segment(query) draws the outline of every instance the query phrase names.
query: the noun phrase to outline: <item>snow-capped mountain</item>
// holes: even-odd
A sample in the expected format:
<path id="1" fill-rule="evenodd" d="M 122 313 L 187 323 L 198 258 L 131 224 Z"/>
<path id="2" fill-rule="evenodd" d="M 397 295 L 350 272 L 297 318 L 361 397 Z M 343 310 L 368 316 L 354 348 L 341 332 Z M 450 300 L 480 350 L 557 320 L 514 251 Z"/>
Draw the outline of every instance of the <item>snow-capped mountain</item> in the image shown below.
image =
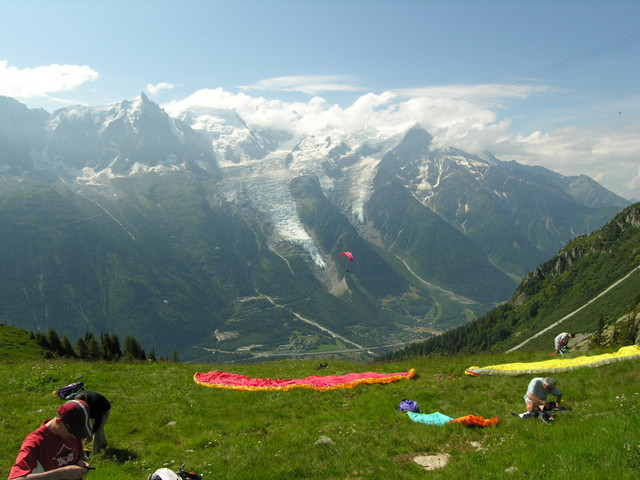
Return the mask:
<path id="1" fill-rule="evenodd" d="M 557 252 L 572 237 L 597 229 L 628 203 L 586 177 L 566 177 L 546 169 L 501 161 L 489 153 L 477 157 L 454 148 L 434 149 L 429 133 L 418 126 L 396 137 L 349 137 L 339 134 L 301 135 L 249 125 L 233 111 L 208 109 L 184 111 L 173 117 L 143 95 L 136 99 L 102 107 L 72 107 L 50 113 L 31 110 L 12 99 L 0 97 L 1 238 L 12 248 L 2 261 L 2 279 L 6 284 L 15 275 L 20 286 L 0 294 L 3 322 L 34 330 L 54 327 L 71 335 L 108 330 L 141 336 L 143 344 L 161 351 L 198 346 L 188 357 L 210 352 L 225 356 L 305 353 L 326 346 L 367 351 L 392 343 L 413 341 L 466 322 L 510 297 L 520 277 Z M 355 260 L 346 265 L 340 252 L 352 251 Z"/>

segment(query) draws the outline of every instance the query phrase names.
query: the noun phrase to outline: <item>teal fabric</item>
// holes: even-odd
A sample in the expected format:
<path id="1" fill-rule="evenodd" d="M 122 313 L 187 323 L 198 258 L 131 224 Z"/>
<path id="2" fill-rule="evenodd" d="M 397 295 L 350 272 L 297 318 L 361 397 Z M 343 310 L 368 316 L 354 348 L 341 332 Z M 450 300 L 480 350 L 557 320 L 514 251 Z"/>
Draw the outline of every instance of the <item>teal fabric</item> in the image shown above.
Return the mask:
<path id="1" fill-rule="evenodd" d="M 453 418 L 443 414 L 439 412 L 428 414 L 411 412 L 407 412 L 407 414 L 412 421 L 429 425 L 442 426 L 449 421 L 453 420 Z"/>

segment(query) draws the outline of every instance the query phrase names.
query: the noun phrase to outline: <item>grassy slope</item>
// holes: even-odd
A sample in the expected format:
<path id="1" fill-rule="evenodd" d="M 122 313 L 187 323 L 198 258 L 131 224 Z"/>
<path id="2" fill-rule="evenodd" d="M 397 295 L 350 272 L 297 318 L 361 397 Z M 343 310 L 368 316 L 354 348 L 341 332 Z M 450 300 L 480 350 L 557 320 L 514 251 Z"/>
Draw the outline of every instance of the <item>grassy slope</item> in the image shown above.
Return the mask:
<path id="1" fill-rule="evenodd" d="M 17 361 L 23 359 L 28 359 L 41 358 L 44 353 L 43 349 L 36 343 L 35 339 L 31 337 L 30 333 L 22 329 L 8 325 L 0 324 L 0 360 L 8 360 Z"/>
<path id="2" fill-rule="evenodd" d="M 523 395 L 530 377 L 467 377 L 463 372 L 468 366 L 547 359 L 547 353 L 516 353 L 509 355 L 483 355 L 427 358 L 386 364 L 364 364 L 330 361 L 328 370 L 315 371 L 315 362 L 291 360 L 254 365 L 229 365 L 217 368 L 254 377 L 299 378 L 314 374 L 335 375 L 358 371 L 396 372 L 416 368 L 418 376 L 412 380 L 324 392 L 300 389 L 287 392 L 242 392 L 201 387 L 191 380 L 195 372 L 216 369 L 215 365 L 82 363 L 77 361 L 24 360 L 0 363 L 0 379 L 4 390 L 0 400 L 0 467 L 8 473 L 23 437 L 55 412 L 59 402 L 50 392 L 73 381 L 84 381 L 89 389 L 99 390 L 112 400 L 113 410 L 107 431 L 111 449 L 93 459 L 94 470 L 86 478 L 94 480 L 141 479 L 164 464 L 176 470 L 183 462 L 209 479 L 423 479 L 426 472 L 411 459 L 420 454 L 449 453 L 452 459 L 444 469 L 427 473 L 431 479 L 543 478 L 635 479 L 640 465 L 640 373 L 637 359 L 591 370 L 587 368 L 556 375 L 570 411 L 561 415 L 554 425 L 511 417 L 509 411 L 523 411 Z M 435 427 L 414 423 L 394 409 L 403 397 L 417 400 L 425 413 L 438 411 L 453 417 L 470 414 L 501 417 L 500 426 L 472 430 L 458 425 Z M 321 435 L 332 438 L 333 445 L 314 444 Z M 478 441 L 482 450 L 471 444 Z"/>

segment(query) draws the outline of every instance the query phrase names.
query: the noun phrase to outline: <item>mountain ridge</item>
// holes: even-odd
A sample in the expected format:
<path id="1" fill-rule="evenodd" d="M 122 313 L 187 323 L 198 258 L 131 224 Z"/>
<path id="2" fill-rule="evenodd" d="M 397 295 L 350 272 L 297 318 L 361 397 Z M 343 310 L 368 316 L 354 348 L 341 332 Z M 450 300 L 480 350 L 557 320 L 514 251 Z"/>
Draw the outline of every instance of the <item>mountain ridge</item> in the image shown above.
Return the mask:
<path id="1" fill-rule="evenodd" d="M 522 277 L 576 235 L 599 227 L 629 202 L 585 179 L 500 161 L 487 152 L 482 157 L 454 149 L 434 149 L 430 134 L 417 125 L 403 134 L 384 138 L 302 135 L 249 125 L 233 111 L 196 110 L 172 117 L 143 94 L 139 98 L 101 107 L 71 107 L 54 112 L 32 111 L 12 99 L 0 98 L 0 197 L 1 236 L 14 249 L 0 270 L 4 284 L 22 270 L 21 288 L 0 299 L 5 311 L 0 320 L 34 330 L 67 325 L 72 336 L 91 330 L 118 329 L 118 333 L 135 335 L 143 345 L 167 355 L 170 341 L 192 348 L 193 356 L 201 355 L 205 348 L 236 351 L 273 350 L 305 336 L 309 350 L 334 346 L 337 339 L 299 318 L 309 319 L 361 345 L 412 341 L 472 320 L 508 299 Z M 279 300 L 265 309 L 241 299 L 263 295 Z M 347 272 L 339 253 L 354 250 L 355 263 Z M 34 310 L 32 300 L 37 293 L 41 306 Z M 10 121 L 16 111 L 21 122 Z"/>

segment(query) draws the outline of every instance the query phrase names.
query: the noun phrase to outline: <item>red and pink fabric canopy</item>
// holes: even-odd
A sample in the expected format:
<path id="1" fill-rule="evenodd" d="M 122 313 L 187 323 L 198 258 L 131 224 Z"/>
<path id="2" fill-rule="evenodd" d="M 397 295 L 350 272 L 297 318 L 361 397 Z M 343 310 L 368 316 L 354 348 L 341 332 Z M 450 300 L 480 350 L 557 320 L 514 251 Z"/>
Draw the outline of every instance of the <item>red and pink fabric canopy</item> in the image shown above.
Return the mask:
<path id="1" fill-rule="evenodd" d="M 338 376 L 310 376 L 303 379 L 286 379 L 252 378 L 242 375 L 219 371 L 211 371 L 207 373 L 195 373 L 193 381 L 206 387 L 251 391 L 261 391 L 278 390 L 285 391 L 297 388 L 304 388 L 322 391 L 344 388 L 352 388 L 361 384 L 389 383 L 403 379 L 412 379 L 416 373 L 415 368 L 408 371 L 388 374 L 372 372 L 360 373 L 354 373 Z"/>

